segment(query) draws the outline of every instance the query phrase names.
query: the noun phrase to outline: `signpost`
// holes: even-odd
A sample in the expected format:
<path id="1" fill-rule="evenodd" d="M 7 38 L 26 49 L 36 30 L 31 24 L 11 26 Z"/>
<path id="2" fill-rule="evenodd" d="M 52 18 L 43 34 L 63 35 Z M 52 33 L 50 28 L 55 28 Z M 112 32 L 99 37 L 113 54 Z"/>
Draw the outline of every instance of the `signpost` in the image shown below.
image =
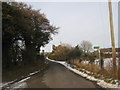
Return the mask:
<path id="1" fill-rule="evenodd" d="M 97 46 L 94 46 L 94 49 L 99 49 L 101 47 Z"/>
<path id="2" fill-rule="evenodd" d="M 103 65 L 101 57 L 100 47 L 98 46 L 94 46 L 94 49 L 98 50 L 98 55 L 99 53 L 98 57 L 99 55 L 99 64 L 102 69 Z"/>
<path id="3" fill-rule="evenodd" d="M 93 48 L 98 50 L 99 58 L 100 59 L 101 59 L 100 52 L 100 47 L 98 46 L 93 46 L 95 47 Z"/>

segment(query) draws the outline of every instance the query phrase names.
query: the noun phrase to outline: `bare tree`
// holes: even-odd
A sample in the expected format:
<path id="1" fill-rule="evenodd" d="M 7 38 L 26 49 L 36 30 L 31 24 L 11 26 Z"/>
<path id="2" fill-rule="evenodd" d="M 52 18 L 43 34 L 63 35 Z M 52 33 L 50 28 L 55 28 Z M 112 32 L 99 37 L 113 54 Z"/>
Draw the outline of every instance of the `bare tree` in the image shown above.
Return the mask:
<path id="1" fill-rule="evenodd" d="M 81 45 L 81 49 L 82 47 L 83 52 L 87 53 L 90 52 L 91 48 L 92 50 L 92 43 L 88 41 L 82 41 L 80 47 Z"/>

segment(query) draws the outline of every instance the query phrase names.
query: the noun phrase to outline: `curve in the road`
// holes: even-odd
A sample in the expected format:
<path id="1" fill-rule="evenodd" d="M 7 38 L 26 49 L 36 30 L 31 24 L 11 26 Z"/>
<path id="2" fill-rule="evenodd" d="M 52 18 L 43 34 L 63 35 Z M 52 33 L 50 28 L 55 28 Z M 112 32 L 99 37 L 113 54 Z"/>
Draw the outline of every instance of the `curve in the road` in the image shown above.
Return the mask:
<path id="1" fill-rule="evenodd" d="M 87 80 L 84 78 L 72 72 L 63 66 L 59 64 L 51 62 L 49 62 L 49 68 L 45 73 L 44 78 L 43 76 L 44 84 L 45 82 L 47 86 L 51 88 L 100 88 L 98 85 L 91 81 Z"/>

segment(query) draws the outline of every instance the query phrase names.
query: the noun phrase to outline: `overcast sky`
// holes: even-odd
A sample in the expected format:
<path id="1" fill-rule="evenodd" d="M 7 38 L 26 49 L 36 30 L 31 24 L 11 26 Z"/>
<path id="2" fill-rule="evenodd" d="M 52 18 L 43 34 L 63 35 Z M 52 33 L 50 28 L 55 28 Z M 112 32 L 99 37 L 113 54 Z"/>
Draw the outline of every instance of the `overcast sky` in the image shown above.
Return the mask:
<path id="1" fill-rule="evenodd" d="M 45 51 L 51 51 L 52 49 L 52 45 L 59 45 L 61 41 L 61 43 L 66 43 L 71 45 L 74 46 L 81 43 L 81 41 L 85 40 L 90 41 L 93 45 L 94 46 L 99 46 L 102 48 L 112 47 L 111 46 L 110 30 L 109 25 L 109 14 L 108 3 L 106 2 L 67 2 L 28 2 L 27 3 L 32 5 L 34 9 L 41 9 L 41 12 L 45 13 L 46 17 L 50 20 L 50 23 L 59 27 L 61 28 L 57 31 L 59 32 L 57 35 L 53 36 L 53 40 L 45 47 Z M 118 45 L 118 6 L 117 2 L 114 2 L 113 5 L 113 17 L 115 33 L 115 42 L 116 48 Z"/>

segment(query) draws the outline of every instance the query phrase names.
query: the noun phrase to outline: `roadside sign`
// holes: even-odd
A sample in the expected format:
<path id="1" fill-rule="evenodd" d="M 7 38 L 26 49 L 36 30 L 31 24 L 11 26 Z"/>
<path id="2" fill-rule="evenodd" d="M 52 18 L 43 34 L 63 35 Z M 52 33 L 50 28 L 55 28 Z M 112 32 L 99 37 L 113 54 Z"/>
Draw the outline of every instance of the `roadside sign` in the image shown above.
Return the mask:
<path id="1" fill-rule="evenodd" d="M 99 49 L 101 47 L 97 46 L 94 46 L 94 49 Z"/>

